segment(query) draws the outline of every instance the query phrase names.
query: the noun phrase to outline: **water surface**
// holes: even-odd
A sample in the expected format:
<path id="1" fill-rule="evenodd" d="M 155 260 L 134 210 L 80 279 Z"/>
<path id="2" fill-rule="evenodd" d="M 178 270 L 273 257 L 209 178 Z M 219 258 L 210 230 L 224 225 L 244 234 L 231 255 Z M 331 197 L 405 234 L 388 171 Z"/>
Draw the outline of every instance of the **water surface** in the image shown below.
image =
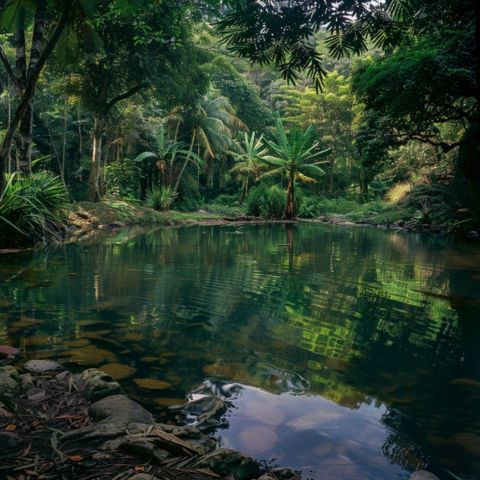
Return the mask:
<path id="1" fill-rule="evenodd" d="M 442 479 L 480 479 L 480 245 L 443 237 L 421 236 L 367 228 L 303 224 L 295 226 L 197 227 L 160 230 L 145 234 L 123 231 L 113 237 L 64 246 L 53 250 L 0 256 L 0 342 L 22 347 L 25 358 L 54 358 L 70 364 L 73 369 L 101 366 L 121 377 L 125 389 L 164 419 L 169 419 L 168 406 L 180 403 L 205 381 L 220 393 L 231 383 L 237 384 L 224 427 L 215 433 L 223 445 L 240 449 L 268 462 L 302 469 L 306 479 L 405 479 L 413 469 L 428 468 Z M 154 390 L 145 388 L 145 379 L 161 380 Z"/>

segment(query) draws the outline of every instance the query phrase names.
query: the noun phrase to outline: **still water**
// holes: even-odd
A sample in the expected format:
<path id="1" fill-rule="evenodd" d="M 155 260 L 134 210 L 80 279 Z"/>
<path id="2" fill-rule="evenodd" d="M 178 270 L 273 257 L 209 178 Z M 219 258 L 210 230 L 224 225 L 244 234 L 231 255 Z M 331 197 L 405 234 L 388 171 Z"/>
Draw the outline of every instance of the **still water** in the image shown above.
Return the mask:
<path id="1" fill-rule="evenodd" d="M 382 480 L 408 478 L 411 471 L 427 468 L 446 480 L 480 479 L 480 245 L 449 238 L 397 233 L 369 228 L 302 224 L 295 226 L 195 227 L 159 230 L 148 233 L 122 231 L 115 236 L 68 245 L 52 250 L 0 256 L 0 342 L 22 347 L 25 358 L 53 358 L 69 364 L 73 369 L 100 366 L 117 378 L 128 393 L 156 412 L 161 421 L 169 418 L 168 406 L 180 404 L 204 382 L 220 393 L 226 384 L 237 383 L 223 427 L 214 432 L 223 445 L 239 449 L 269 463 L 301 469 L 305 478 Z"/>

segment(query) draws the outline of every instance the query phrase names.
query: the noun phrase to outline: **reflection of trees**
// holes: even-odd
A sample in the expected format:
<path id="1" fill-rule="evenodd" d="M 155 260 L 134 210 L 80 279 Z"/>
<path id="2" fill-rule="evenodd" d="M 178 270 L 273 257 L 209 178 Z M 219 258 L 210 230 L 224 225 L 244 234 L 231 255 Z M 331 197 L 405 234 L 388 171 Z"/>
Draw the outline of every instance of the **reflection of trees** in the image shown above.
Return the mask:
<path id="1" fill-rule="evenodd" d="M 279 225 L 266 228 L 251 226 L 237 231 L 229 227 L 215 228 L 162 229 L 140 237 L 123 233 L 104 242 L 64 246 L 54 251 L 0 259 L 0 300 L 15 300 L 15 307 L 2 309 L 10 336 L 19 334 L 8 325 L 23 314 L 43 321 L 22 335 L 82 336 L 78 320 L 101 319 L 115 325 L 109 337 L 124 347 L 131 362 L 147 352 L 177 351 L 179 355 L 170 366 L 186 378 L 185 389 L 203 378 L 202 367 L 212 363 L 223 375 L 268 388 L 262 365 L 272 365 L 284 372 L 297 372 L 309 380 L 312 390 L 353 409 L 374 398 L 392 407 L 384 420 L 393 432 L 385 449 L 395 462 L 407 443 L 425 445 L 426 436 L 438 435 L 438 429 L 452 434 L 473 419 L 473 414 L 462 412 L 456 388 L 448 383 L 453 378 L 479 376 L 475 348 L 478 343 L 478 306 L 471 302 L 459 303 L 458 297 L 479 295 L 473 275 L 480 273 L 480 260 L 476 251 L 452 241 L 379 231 L 374 229 Z M 141 336 L 141 348 L 133 349 L 127 334 L 133 332 Z M 452 413 L 458 412 L 458 425 L 451 425 Z M 417 425 L 409 424 L 411 418 L 419 419 Z M 453 292 L 458 301 L 448 299 Z"/>

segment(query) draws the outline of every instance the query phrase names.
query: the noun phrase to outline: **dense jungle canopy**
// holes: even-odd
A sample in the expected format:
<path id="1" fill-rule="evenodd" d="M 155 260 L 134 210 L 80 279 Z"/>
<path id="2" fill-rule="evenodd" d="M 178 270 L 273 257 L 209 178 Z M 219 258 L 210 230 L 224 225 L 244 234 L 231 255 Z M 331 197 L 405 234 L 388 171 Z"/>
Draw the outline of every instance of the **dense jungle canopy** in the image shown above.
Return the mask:
<path id="1" fill-rule="evenodd" d="M 272 218 L 316 217 L 326 214 L 350 214 L 361 219 L 373 212 L 386 222 L 414 220 L 450 231 L 470 231 L 480 224 L 479 111 L 479 5 L 475 0 L 367 0 L 231 1 L 115 0 L 1 0 L 0 5 L 0 196 L 1 241 L 29 242 L 42 230 L 41 239 L 54 234 L 62 213 L 73 201 L 122 202 L 165 210 L 205 210 L 226 215 L 251 215 Z"/>

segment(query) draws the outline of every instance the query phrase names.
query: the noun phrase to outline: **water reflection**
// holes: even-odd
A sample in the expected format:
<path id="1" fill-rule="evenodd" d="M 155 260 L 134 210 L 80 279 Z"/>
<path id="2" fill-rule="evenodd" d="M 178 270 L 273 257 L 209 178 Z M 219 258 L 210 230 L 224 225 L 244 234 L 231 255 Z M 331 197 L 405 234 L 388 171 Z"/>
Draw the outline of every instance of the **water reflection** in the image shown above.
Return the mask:
<path id="1" fill-rule="evenodd" d="M 219 432 L 224 442 L 268 460 L 300 467 L 315 478 L 328 469 L 329 478 L 404 478 L 404 472 L 426 466 L 445 478 L 453 478 L 446 471 L 472 479 L 480 468 L 480 365 L 478 347 L 480 336 L 480 250 L 477 245 L 439 237 L 425 237 L 361 228 L 302 225 L 289 226 L 165 229 L 139 236 L 127 231 L 105 241 L 63 246 L 59 250 L 0 257 L 0 339 L 22 347 L 29 358 L 59 358 L 79 367 L 104 365 L 131 393 L 165 416 L 166 406 L 183 402 L 186 394 L 208 378 L 240 382 L 244 387 L 229 418 L 229 429 Z M 162 380 L 152 384 L 137 381 L 145 378 Z"/>

